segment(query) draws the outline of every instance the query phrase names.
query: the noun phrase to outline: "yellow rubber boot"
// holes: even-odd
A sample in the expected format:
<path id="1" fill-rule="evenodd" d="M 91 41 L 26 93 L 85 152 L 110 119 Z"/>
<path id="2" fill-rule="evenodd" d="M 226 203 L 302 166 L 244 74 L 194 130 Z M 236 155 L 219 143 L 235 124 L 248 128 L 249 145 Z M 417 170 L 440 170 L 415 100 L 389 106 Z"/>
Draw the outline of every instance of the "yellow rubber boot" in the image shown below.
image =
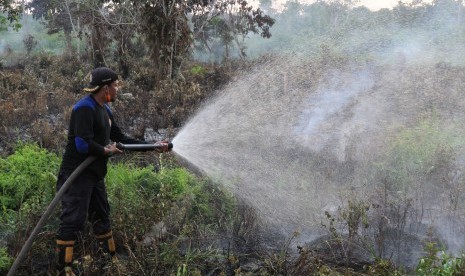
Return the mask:
<path id="1" fill-rule="evenodd" d="M 57 263 L 56 264 L 58 275 L 75 276 L 75 275 L 72 269 L 73 255 L 75 241 L 74 240 L 70 241 L 58 240 L 56 242 Z"/>
<path id="2" fill-rule="evenodd" d="M 115 242 L 113 238 L 112 231 L 102 234 L 98 235 L 96 235 L 96 237 L 99 247 L 99 249 L 103 250 L 103 252 L 111 255 L 112 257 L 115 256 L 116 250 Z"/>

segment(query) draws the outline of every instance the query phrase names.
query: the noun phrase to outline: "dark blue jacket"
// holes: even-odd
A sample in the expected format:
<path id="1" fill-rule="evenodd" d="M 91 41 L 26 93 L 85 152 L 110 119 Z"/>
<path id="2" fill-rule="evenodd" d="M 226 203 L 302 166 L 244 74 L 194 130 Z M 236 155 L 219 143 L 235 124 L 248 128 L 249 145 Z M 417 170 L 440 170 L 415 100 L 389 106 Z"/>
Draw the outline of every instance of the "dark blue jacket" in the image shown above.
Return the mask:
<path id="1" fill-rule="evenodd" d="M 68 139 L 60 170 L 62 173 L 70 175 L 88 156 L 93 155 L 97 156 L 97 159 L 87 167 L 85 171 L 92 172 L 96 174 L 99 178 L 103 179 L 107 172 L 107 168 L 108 156 L 104 156 L 104 147 L 111 142 L 120 142 L 126 144 L 130 144 L 145 143 L 145 142 L 130 138 L 123 133 L 114 120 L 113 115 L 108 105 L 101 106 L 93 97 L 91 94 L 76 102 L 72 110 L 68 133 Z"/>

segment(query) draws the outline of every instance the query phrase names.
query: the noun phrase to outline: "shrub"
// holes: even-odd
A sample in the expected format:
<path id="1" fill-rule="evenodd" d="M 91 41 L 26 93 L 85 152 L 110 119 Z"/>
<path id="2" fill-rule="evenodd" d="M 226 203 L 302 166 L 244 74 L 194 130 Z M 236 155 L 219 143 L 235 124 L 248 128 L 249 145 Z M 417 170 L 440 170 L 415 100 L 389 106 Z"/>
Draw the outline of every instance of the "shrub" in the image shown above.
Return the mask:
<path id="1" fill-rule="evenodd" d="M 44 209 L 54 196 L 56 179 L 55 176 L 59 163 L 59 158 L 54 154 L 49 152 L 35 144 L 17 144 L 13 154 L 0 160 L 0 202 L 2 209 L 0 213 L 0 238 L 8 248 L 20 249 L 31 230 L 31 226 L 35 226 Z M 9 257 L 6 249 L 0 248 L 0 274 L 11 265 L 11 258 Z"/>
<path id="2" fill-rule="evenodd" d="M 436 243 L 432 242 L 428 242 L 424 245 L 428 255 L 420 259 L 416 269 L 416 275 L 421 276 L 433 275 L 434 276 L 443 276 L 464 275 L 465 271 L 465 264 L 464 260 L 465 254 L 459 257 L 455 257 L 446 253 L 446 252 L 440 250 Z"/>
<path id="3" fill-rule="evenodd" d="M 19 210 L 23 204 L 27 204 L 34 201 L 43 202 L 48 202 L 53 198 L 55 190 L 55 184 L 56 180 L 55 175 L 58 169 L 59 163 L 59 159 L 56 155 L 45 150 L 34 144 L 19 144 L 14 153 L 4 159 L 0 159 L 0 186 L 1 190 L 0 197 L 0 203 L 4 212 L 8 209 L 15 210 Z"/>
<path id="4" fill-rule="evenodd" d="M 172 212 L 176 213 L 180 210 L 173 211 L 180 207 L 177 205 L 189 206 L 185 212 L 191 217 L 203 218 L 201 220 L 211 222 L 216 213 L 212 211 L 212 200 L 209 196 L 211 192 L 207 193 L 205 182 L 197 179 L 185 169 L 181 168 L 163 168 L 156 173 L 151 166 L 143 168 L 137 167 L 130 163 L 125 164 L 120 163 L 110 165 L 106 179 L 110 203 L 112 206 L 112 213 L 116 226 L 124 231 L 127 236 L 134 237 L 144 235 L 152 227 L 154 223 L 161 221 Z M 140 217 L 146 218 L 141 222 Z"/>
<path id="5" fill-rule="evenodd" d="M 229 223 L 234 217 L 232 213 L 235 211 L 233 198 L 216 185 L 212 183 L 196 177 L 184 168 L 173 167 L 167 168 L 163 167 L 157 172 L 150 166 L 143 168 L 138 167 L 130 162 L 110 164 L 108 174 L 106 179 L 112 212 L 113 227 L 117 243 L 134 254 L 134 263 L 143 258 L 147 263 L 145 267 L 136 266 L 132 268 L 140 273 L 154 273 L 158 275 L 176 273 L 181 266 L 184 271 L 191 273 L 199 270 L 199 263 L 217 255 L 217 251 L 207 247 L 209 236 L 213 236 L 220 231 L 226 231 Z M 133 266 L 130 262 L 126 266 Z"/>
<path id="6" fill-rule="evenodd" d="M 190 71 L 192 73 L 190 74 L 197 75 L 201 75 L 203 76 L 206 72 L 205 68 L 200 65 L 196 65 L 192 67 Z"/>
<path id="7" fill-rule="evenodd" d="M 2 247 L 0 247 L 0 274 L 6 273 L 11 265 L 13 261 L 13 259 L 8 255 L 7 250 L 6 248 Z"/>
<path id="8" fill-rule="evenodd" d="M 139 168 L 132 164 L 117 163 L 115 164 L 110 164 L 106 180 L 110 205 L 112 206 L 112 216 L 114 228 L 120 230 L 129 240 L 124 242 L 132 243 L 132 240 L 141 236 L 148 231 L 154 222 L 159 220 L 159 208 L 156 208 L 159 201 L 156 196 L 159 192 L 160 188 L 156 182 L 156 175 L 151 167 Z"/>

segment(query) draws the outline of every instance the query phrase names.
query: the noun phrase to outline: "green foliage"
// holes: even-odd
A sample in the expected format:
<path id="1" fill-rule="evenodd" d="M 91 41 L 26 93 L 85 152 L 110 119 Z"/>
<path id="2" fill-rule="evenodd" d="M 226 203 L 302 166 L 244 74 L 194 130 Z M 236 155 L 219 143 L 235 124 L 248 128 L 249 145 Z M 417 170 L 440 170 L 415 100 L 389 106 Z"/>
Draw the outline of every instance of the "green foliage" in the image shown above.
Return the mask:
<path id="1" fill-rule="evenodd" d="M 56 178 L 55 177 L 59 164 L 59 159 L 56 155 L 45 150 L 34 144 L 19 144 L 12 155 L 0 160 L 0 202 L 4 213 L 7 209 L 15 210 L 35 202 L 40 203 L 45 202 L 49 202 L 54 195 Z"/>
<path id="2" fill-rule="evenodd" d="M 18 31 L 21 27 L 21 23 L 20 25 L 19 21 L 21 17 L 22 9 L 20 5 L 13 6 L 14 2 L 13 0 L 0 0 L 0 31 L 5 30 L 9 27 L 11 27 L 16 31 Z"/>
<path id="3" fill-rule="evenodd" d="M 0 273 L 6 273 L 10 267 L 13 261 L 13 257 L 12 259 L 8 254 L 7 249 L 3 247 L 0 247 Z"/>
<path id="4" fill-rule="evenodd" d="M 112 209 L 113 229 L 118 245 L 133 253 L 136 259 L 135 274 L 153 273 L 158 274 L 202 275 L 199 264 L 204 260 L 218 255 L 217 250 L 200 248 L 191 243 L 185 255 L 178 249 L 188 240 L 197 240 L 205 229 L 215 230 L 222 229 L 219 225 L 227 225 L 226 220 L 233 218 L 234 205 L 232 196 L 226 194 L 214 184 L 197 178 L 183 168 L 163 168 L 157 172 L 151 166 L 139 167 L 130 162 L 120 163 L 110 163 L 106 180 L 109 199 Z M 55 177 L 59 163 L 59 157 L 33 144 L 18 145 L 13 154 L 1 160 L 0 167 L 0 182 L 2 186 L 2 200 L 3 210 L 0 227 L 0 234 L 9 248 L 20 248 L 27 234 L 24 227 L 36 223 L 37 217 L 49 203 L 54 195 Z M 163 238 L 157 246 L 142 246 L 137 242 L 146 237 L 159 238 L 163 231 L 156 232 L 153 226 L 159 222 L 170 227 L 171 236 Z M 6 250 L 0 249 L 0 270 L 10 267 L 11 259 Z M 50 245 L 46 234 L 43 239 L 36 241 L 36 247 L 46 251 Z M 56 229 L 56 218 L 45 227 Z M 147 260 L 143 267 L 137 262 L 142 259 Z M 89 237 L 84 237 L 85 241 L 90 241 Z M 127 267 L 133 267 L 130 262 Z M 216 223 L 216 227 L 210 226 Z"/>
<path id="5" fill-rule="evenodd" d="M 110 166 L 106 180 L 108 184 L 108 189 L 110 194 L 117 194 L 124 193 L 127 200 L 130 201 L 135 200 L 137 201 L 141 195 L 150 199 L 155 196 L 159 196 L 161 192 L 168 194 L 171 198 L 175 199 L 185 193 L 189 185 L 194 182 L 194 178 L 186 170 L 181 168 L 169 169 L 163 169 L 156 173 L 152 167 L 139 168 L 132 164 L 117 163 Z"/>
<path id="6" fill-rule="evenodd" d="M 180 168 L 162 170 L 157 174 L 157 178 L 155 182 L 156 184 L 160 185 L 165 193 L 170 194 L 173 199 L 178 198 L 185 193 L 190 185 L 194 183 L 194 179 L 191 174 L 188 173 L 186 169 Z"/>
<path id="7" fill-rule="evenodd" d="M 156 208 L 160 202 L 157 196 L 160 192 L 161 186 L 156 182 L 157 176 L 151 167 L 143 168 L 139 168 L 132 164 L 112 163 L 109 167 L 106 179 L 109 201 L 112 207 L 112 214 L 114 222 L 114 227 L 121 230 L 131 237 L 135 237 L 140 236 L 149 231 L 154 221 L 158 221 L 164 208 Z M 142 216 L 145 220 L 139 220 Z"/>
<path id="8" fill-rule="evenodd" d="M 206 72 L 205 68 L 200 65 L 195 65 L 195 66 L 191 68 L 190 72 L 194 75 L 204 75 Z"/>
<path id="9" fill-rule="evenodd" d="M 464 262 L 465 255 L 463 254 L 459 257 L 455 257 L 443 251 L 438 247 L 436 243 L 432 242 L 428 242 L 425 244 L 425 248 L 428 254 L 425 257 L 421 258 L 416 268 L 416 275 L 421 276 L 445 276 L 464 275 L 465 271 L 465 260 Z"/>
<path id="10" fill-rule="evenodd" d="M 368 267 L 367 275 L 380 276 L 398 276 L 403 275 L 405 274 L 398 270 L 396 268 L 390 260 L 386 259 L 381 259 L 377 258 L 374 263 Z"/>
<path id="11" fill-rule="evenodd" d="M 457 130 L 461 128 L 444 126 L 436 115 L 434 115 L 421 119 L 416 127 L 403 129 L 399 133 L 393 140 L 384 162 L 380 165 L 380 169 L 384 171 L 389 184 L 387 188 L 392 191 L 397 191 L 405 194 L 415 188 L 415 185 L 421 181 L 421 177 L 441 168 L 453 160 L 453 153 L 465 144 L 462 134 Z"/>
<path id="12" fill-rule="evenodd" d="M 54 154 L 49 152 L 35 144 L 18 144 L 15 149 L 14 153 L 5 158 L 0 159 L 0 201 L 2 209 L 0 213 L 0 238 L 14 248 L 19 248 L 23 245 L 18 243 L 24 242 L 24 229 L 30 229 L 34 224 L 43 211 L 44 207 L 48 205 L 54 196 L 55 192 L 56 175 L 59 164 L 59 158 Z M 5 248 L 0 248 L 0 273 L 10 266 L 12 260 Z"/>
<path id="13" fill-rule="evenodd" d="M 160 190 L 160 186 L 155 181 L 157 177 L 156 174 L 151 167 L 139 168 L 132 164 L 112 163 L 109 167 L 107 177 L 106 176 L 107 187 L 109 194 L 117 194 L 121 192 L 117 190 L 122 190 L 128 201 L 137 200 L 139 193 L 146 194 L 158 194 Z"/>
<path id="14" fill-rule="evenodd" d="M 188 250 L 184 255 L 179 251 L 179 247 L 185 246 L 186 241 L 197 240 L 202 236 L 225 228 L 228 220 L 232 220 L 233 204 L 233 199 L 212 183 L 196 178 L 185 169 L 176 167 L 172 168 L 161 168 L 157 173 L 151 166 L 143 168 L 138 167 L 130 162 L 110 164 L 106 180 L 112 212 L 113 229 L 123 238 L 120 244 L 125 244 L 131 248 L 138 248 L 136 241 L 146 238 L 162 239 L 156 247 L 144 248 L 137 252 L 137 257 L 146 259 L 148 267 L 158 267 L 155 274 L 177 273 L 181 275 L 203 275 L 199 272 L 198 265 L 202 261 L 218 254 L 216 250 L 199 248 L 189 243 Z M 165 237 L 165 228 L 169 228 L 170 238 Z"/>
<path id="15" fill-rule="evenodd" d="M 220 189 L 213 187 L 204 181 L 197 179 L 185 169 L 181 168 L 163 168 L 156 173 L 152 167 L 141 168 L 129 163 L 119 163 L 110 165 L 106 179 L 110 203 L 115 206 L 113 212 L 115 216 L 121 216 L 121 220 L 125 220 L 125 225 L 132 225 L 127 222 L 138 218 L 133 214 L 143 214 L 147 218 L 149 217 L 153 219 L 149 223 L 161 220 L 168 210 L 174 207 L 174 203 L 180 201 L 189 206 L 186 213 L 189 217 L 197 219 L 208 224 L 218 220 L 216 209 L 219 213 L 226 214 L 232 211 L 231 202 L 232 198 L 225 195 Z M 148 225 L 138 228 L 143 231 L 147 230 Z"/>

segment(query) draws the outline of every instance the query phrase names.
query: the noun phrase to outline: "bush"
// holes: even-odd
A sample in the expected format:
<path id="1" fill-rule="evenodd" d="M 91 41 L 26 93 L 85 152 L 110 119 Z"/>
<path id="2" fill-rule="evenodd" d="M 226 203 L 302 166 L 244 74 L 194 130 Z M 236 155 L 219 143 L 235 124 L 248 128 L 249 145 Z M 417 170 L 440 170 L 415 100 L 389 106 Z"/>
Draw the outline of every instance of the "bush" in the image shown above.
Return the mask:
<path id="1" fill-rule="evenodd" d="M 157 173 L 152 166 L 143 168 L 137 167 L 130 162 L 110 164 L 106 180 L 112 212 L 112 219 L 115 236 L 118 245 L 133 252 L 136 261 L 143 259 L 148 263 L 144 267 L 136 266 L 132 267 L 132 262 L 126 265 L 141 274 L 150 272 L 159 275 L 165 275 L 176 272 L 181 267 L 188 272 L 198 271 L 200 264 L 205 260 L 218 254 L 214 249 L 203 247 L 203 243 L 208 243 L 209 236 L 213 236 L 220 231 L 224 231 L 229 221 L 233 220 L 234 204 L 234 199 L 216 185 L 202 179 L 197 178 L 185 169 L 176 167 L 172 168 L 162 167 Z"/>
<path id="2" fill-rule="evenodd" d="M 133 239 L 140 237 L 150 229 L 154 221 L 158 221 L 161 208 L 157 208 L 159 201 L 156 196 L 160 192 L 160 187 L 156 182 L 156 175 L 151 167 L 140 168 L 130 163 L 119 163 L 115 164 L 110 164 L 106 179 L 109 201 L 112 208 L 112 212 L 113 228 L 119 230 L 130 239 L 125 242 L 132 244 Z"/>
<path id="3" fill-rule="evenodd" d="M 19 144 L 14 153 L 4 159 L 0 159 L 0 186 L 1 190 L 0 197 L 0 202 L 4 213 L 7 209 L 14 210 L 19 210 L 25 204 L 29 204 L 36 201 L 40 203 L 44 202 L 48 202 L 54 197 L 56 178 L 55 176 L 59 165 L 59 159 L 56 155 L 45 150 L 34 144 Z"/>
<path id="4" fill-rule="evenodd" d="M 37 223 L 38 217 L 41 216 L 45 206 L 50 203 L 55 193 L 56 174 L 59 164 L 59 158 L 54 154 L 49 152 L 35 144 L 18 144 L 13 154 L 0 160 L 0 202 L 2 209 L 0 213 L 0 236 L 2 244 L 11 249 L 13 248 L 18 249 L 23 245 L 31 228 Z M 12 259 L 5 248 L 0 248 L 0 275 L 11 265 Z"/>
<path id="5" fill-rule="evenodd" d="M 464 275 L 465 271 L 465 264 L 464 260 L 465 254 L 460 257 L 455 257 L 450 255 L 445 252 L 440 250 L 436 243 L 432 242 L 428 242 L 424 245 L 428 255 L 420 259 L 416 269 L 416 275 L 421 276 L 427 276 L 431 275 L 436 276 L 443 276 Z"/>
<path id="6" fill-rule="evenodd" d="M 135 275 L 148 274 L 164 275 L 177 273 L 200 275 L 208 272 L 213 267 L 222 267 L 224 258 L 217 249 L 211 248 L 212 238 L 220 234 L 232 233 L 236 228 L 236 234 L 246 236 L 249 231 L 244 224 L 244 220 L 234 213 L 238 212 L 234 198 L 216 184 L 198 178 L 185 169 L 177 167 L 161 168 L 157 173 L 152 166 L 139 167 L 130 161 L 117 163 L 111 160 L 106 181 L 108 195 L 112 211 L 112 227 L 118 250 L 126 252 L 130 258 L 124 261 L 125 269 Z M 8 255 L 8 251 L 0 248 L 0 272 L 11 266 L 11 256 L 16 255 L 30 233 L 31 225 L 34 226 L 44 209 L 54 196 L 55 177 L 60 161 L 58 157 L 34 144 L 23 144 L 17 146 L 13 154 L 0 161 L 0 176 L 2 212 L 0 227 L 0 237 L 12 255 Z M 59 214 L 58 209 L 44 228 L 42 234 L 37 237 L 26 263 L 30 264 L 52 262 L 53 246 L 52 239 L 57 228 Z M 76 255 L 92 253 L 93 236 L 90 224 L 86 224 L 83 234 L 83 242 L 76 249 Z M 30 266 L 22 266 L 19 270 L 20 275 L 33 274 Z M 94 274 L 93 265 L 83 268 L 85 273 Z M 205 260 L 210 260 L 208 267 L 203 268 Z"/>
<path id="7" fill-rule="evenodd" d="M 2 247 L 0 247 L 0 274 L 4 275 L 4 272 L 6 275 L 6 273 L 10 267 L 13 261 L 13 259 L 8 255 L 7 250 L 6 248 Z"/>
<path id="8" fill-rule="evenodd" d="M 153 167 L 140 168 L 130 163 L 119 163 L 110 165 L 106 179 L 110 203 L 112 207 L 112 215 L 116 225 L 130 237 L 142 236 L 157 222 L 161 221 L 172 215 L 176 216 L 182 213 L 190 218 L 210 223 L 217 220 L 218 213 L 212 209 L 225 209 L 215 206 L 216 202 L 223 202 L 222 206 L 230 204 L 231 199 L 217 189 L 213 189 L 204 181 L 197 179 L 184 168 L 163 168 L 156 173 Z M 178 217 L 174 217 L 168 221 L 173 224 Z M 225 210 L 221 210 L 221 214 L 225 214 Z M 227 208 L 230 212 L 233 208 Z M 140 220 L 141 216 L 145 220 Z"/>

